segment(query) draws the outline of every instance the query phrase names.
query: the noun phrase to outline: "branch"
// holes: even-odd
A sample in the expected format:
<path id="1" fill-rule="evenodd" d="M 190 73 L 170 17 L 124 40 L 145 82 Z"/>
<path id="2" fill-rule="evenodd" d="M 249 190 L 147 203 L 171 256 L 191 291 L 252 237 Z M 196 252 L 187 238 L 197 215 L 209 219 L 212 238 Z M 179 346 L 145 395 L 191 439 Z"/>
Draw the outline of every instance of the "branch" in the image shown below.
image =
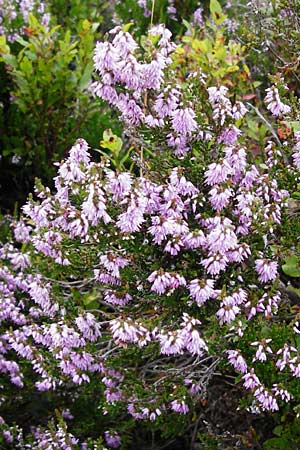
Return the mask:
<path id="1" fill-rule="evenodd" d="M 278 137 L 277 134 L 272 126 L 267 120 L 260 112 L 256 107 L 251 104 L 252 103 L 247 102 L 246 104 L 251 108 L 252 108 L 265 124 L 268 128 L 271 133 L 279 145 L 281 146 L 281 142 Z"/>

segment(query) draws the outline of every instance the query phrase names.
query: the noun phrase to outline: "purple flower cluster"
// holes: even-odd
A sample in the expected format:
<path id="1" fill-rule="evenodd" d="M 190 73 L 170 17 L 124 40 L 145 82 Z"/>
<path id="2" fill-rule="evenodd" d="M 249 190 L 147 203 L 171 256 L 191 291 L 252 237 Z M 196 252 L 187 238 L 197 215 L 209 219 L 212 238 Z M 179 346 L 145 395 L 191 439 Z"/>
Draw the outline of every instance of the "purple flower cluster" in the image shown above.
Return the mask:
<path id="1" fill-rule="evenodd" d="M 267 164 L 262 169 L 249 162 L 247 146 L 240 143 L 241 132 L 233 122 L 242 119 L 247 112 L 242 102 L 231 102 L 229 89 L 224 86 L 203 88 L 209 109 L 205 131 L 201 130 L 200 119 L 191 102 L 185 100 L 180 87 L 171 84 L 167 76 L 174 48 L 169 31 L 159 25 L 150 31 L 153 59 L 143 59 L 137 44 L 130 34 L 117 27 L 111 32 L 112 40 L 97 44 L 93 62 L 102 80 L 94 84 L 95 93 L 117 107 L 129 127 L 165 128 L 167 144 L 180 156 L 185 154 L 192 140 L 205 141 L 213 150 L 204 157 L 200 170 L 193 171 L 193 162 L 168 156 L 170 164 L 158 178 L 150 170 L 141 176 L 112 170 L 104 161 L 92 162 L 87 141 L 78 139 L 65 160 L 59 164 L 54 193 L 45 187 L 36 190 L 36 200 L 30 199 L 23 209 L 24 217 L 21 222 L 12 224 L 17 245 L 10 241 L 0 249 L 0 371 L 7 382 L 20 389 L 26 389 L 29 370 L 37 390 L 68 390 L 70 386 L 83 389 L 92 381 L 103 388 L 103 414 L 108 415 L 116 406 L 138 420 L 160 420 L 169 412 L 187 415 L 222 358 L 241 374 L 244 388 L 251 392 L 259 410 L 277 411 L 281 402 L 290 402 L 291 396 L 285 383 L 264 383 L 258 368 L 272 363 L 276 373 L 286 371 L 291 379 L 300 377 L 300 362 L 297 349 L 289 343 L 278 344 L 268 336 L 258 336 L 248 345 L 250 354 L 248 358 L 241 351 L 240 340 L 249 338 L 251 326 L 264 323 L 277 313 L 281 298 L 278 287 L 278 261 L 273 249 L 274 232 L 281 222 L 288 196 L 276 180 L 273 168 L 283 163 L 283 155 L 270 140 L 266 145 Z M 62 428 L 58 428 L 56 442 L 46 429 L 35 430 L 35 438 L 42 448 L 71 448 L 78 440 Z M 116 448 L 121 445 L 121 437 L 108 426 L 103 436 L 108 446 Z M 213 341 L 216 330 L 220 333 L 220 347 L 225 346 L 217 356 Z M 298 322 L 291 325 L 292 335 L 300 334 Z M 293 158 L 297 167 L 299 162 L 297 147 Z M 6 440 L 10 439 L 10 430 L 6 429 Z M 132 355 L 143 363 L 136 365 Z"/>
<path id="2" fill-rule="evenodd" d="M 159 36 L 158 47 L 155 59 L 149 63 L 141 62 L 137 59 L 135 55 L 138 45 L 128 32 L 123 32 L 119 26 L 109 33 L 114 36 L 111 42 L 98 42 L 96 46 L 94 57 L 94 65 L 96 70 L 101 76 L 101 82 L 95 82 L 92 87 L 96 95 L 106 100 L 112 105 L 118 108 L 122 115 L 122 117 L 128 124 L 136 126 L 145 121 L 146 117 L 144 113 L 143 100 L 144 94 L 151 90 L 159 91 L 162 85 L 164 78 L 164 68 L 171 63 L 169 55 L 174 49 L 174 45 L 170 41 L 171 33 L 162 25 L 154 27 L 150 32 L 150 36 Z M 125 87 L 126 93 L 120 92 L 119 94 L 116 89 L 116 84 Z"/>
<path id="3" fill-rule="evenodd" d="M 272 87 L 266 89 L 267 94 L 264 100 L 268 110 L 275 116 L 281 116 L 290 112 L 291 110 L 290 106 L 286 104 L 281 101 L 278 89 L 276 86 L 270 86 Z M 284 87 L 287 89 L 286 85 Z"/>
<path id="4" fill-rule="evenodd" d="M 2 0 L 0 4 L 0 35 L 4 35 L 9 42 L 13 42 L 24 33 L 23 29 L 28 22 L 29 13 L 35 14 L 40 20 L 43 25 L 48 26 L 50 19 L 50 15 L 47 10 L 47 2 L 39 2 L 35 0 Z"/>
<path id="5" fill-rule="evenodd" d="M 118 27 L 111 31 L 113 37 L 112 41 L 101 42 L 97 44 L 94 56 L 94 66 L 100 77 L 100 81 L 93 82 L 92 89 L 94 93 L 118 109 L 127 127 L 137 127 L 144 124 L 151 128 L 161 128 L 165 134 L 166 144 L 174 150 L 174 154 L 180 157 L 186 154 L 196 140 L 208 140 L 212 137 L 205 117 L 208 113 L 207 109 L 203 110 L 201 114 L 195 112 L 197 101 L 194 94 L 190 95 L 186 98 L 170 67 L 172 60 L 172 54 L 176 46 L 171 41 L 171 33 L 162 25 L 157 25 L 149 31 L 149 42 L 153 41 L 149 49 L 141 49 L 131 35 L 123 31 Z M 233 145 L 241 132 L 234 123 L 243 118 L 248 109 L 238 99 L 233 105 L 228 95 L 228 88 L 224 86 L 216 87 L 206 87 L 205 74 L 200 70 L 192 75 L 188 79 L 199 78 L 206 96 L 208 92 L 209 99 L 212 109 L 212 119 L 217 127 L 221 127 L 217 141 L 229 145 Z M 195 14 L 196 25 L 201 26 L 201 8 Z M 152 39 L 157 36 L 157 44 Z M 171 10 L 175 13 L 174 7 L 170 6 Z"/>
<path id="6" fill-rule="evenodd" d="M 300 132 L 295 132 L 295 138 L 296 142 L 294 148 L 294 152 L 292 156 L 293 160 L 293 162 L 298 171 L 300 171 Z"/>
<path id="7" fill-rule="evenodd" d="M 277 280 L 277 261 L 270 257 L 269 249 L 252 257 L 252 250 L 246 237 L 255 230 L 258 213 L 263 215 L 262 226 L 267 237 L 280 222 L 281 210 L 285 204 L 286 191 L 279 190 L 274 179 L 268 178 L 248 163 L 245 149 L 238 144 L 225 146 L 219 157 L 209 164 L 203 173 L 203 183 L 209 191 L 207 200 L 190 180 L 182 167 L 173 168 L 165 184 L 159 184 L 142 177 L 134 179 L 127 173 L 118 174 L 99 163 L 91 162 L 86 141 L 79 140 L 70 151 L 70 157 L 61 164 L 56 182 L 56 192 L 53 196 L 46 191 L 39 193 L 41 202 L 30 201 L 23 210 L 36 225 L 30 239 L 35 248 L 62 265 L 71 258 L 63 241 L 76 238 L 84 245 L 97 245 L 105 232 L 109 237 L 118 234 L 124 243 L 112 248 L 109 240 L 99 255 L 91 274 L 91 280 L 103 288 L 103 301 L 116 312 L 104 328 L 109 332 L 116 346 L 126 348 L 131 344 L 142 348 L 158 342 L 161 355 L 180 357 L 185 351 L 199 358 L 210 349 L 198 330 L 200 321 L 183 310 L 183 321 L 179 324 L 163 323 L 153 325 L 122 311 L 130 306 L 144 301 L 144 294 L 158 300 L 175 295 L 189 295 L 188 305 L 196 305 L 200 308 L 205 304 L 210 304 L 220 325 L 234 325 L 244 313 L 249 320 L 260 314 L 267 317 L 277 312 L 279 297 L 266 292 L 260 297 L 249 295 L 249 290 L 236 283 L 226 286 L 225 293 L 221 275 L 238 265 L 240 274 L 237 281 L 243 283 L 243 270 L 252 264 L 253 273 L 257 272 L 256 283 L 265 286 Z M 103 373 L 105 367 L 92 355 L 84 350 L 87 343 L 101 339 L 100 329 L 92 314 L 75 318 L 76 328 L 65 325 L 62 318 L 49 326 L 28 325 L 21 337 L 18 330 L 7 334 L 7 343 L 20 355 L 34 361 L 34 369 L 43 376 L 37 387 L 41 389 L 54 388 L 60 380 L 49 377 L 46 361 L 33 359 L 31 342 L 36 342 L 54 350 L 61 375 L 69 377 L 77 384 L 88 381 L 95 370 Z M 132 271 L 136 264 L 136 255 L 127 251 L 138 235 L 148 235 L 149 239 L 144 239 L 146 249 L 150 246 L 173 258 L 179 258 L 187 251 L 194 253 L 200 263 L 199 278 L 190 278 L 188 273 L 165 267 L 151 269 L 140 278 L 137 274 L 132 281 L 124 278 L 126 271 Z M 60 304 L 52 300 L 51 285 L 37 276 L 26 278 L 25 291 L 34 305 L 31 310 L 33 317 L 47 316 L 54 320 L 60 312 Z M 3 258 L 9 259 L 17 271 L 24 270 L 30 262 L 17 256 L 9 246 L 3 253 Z M 241 355 L 232 350 L 228 359 L 235 369 L 245 374 L 247 366 Z M 108 403 L 123 398 L 122 390 L 108 385 L 106 395 Z M 45 241 L 45 234 L 56 237 L 44 247 L 36 243 Z M 255 359 L 262 360 L 264 347 L 260 347 Z M 18 367 L 10 369 L 11 377 L 18 377 Z M 203 217 L 202 212 L 206 207 L 212 211 L 211 215 Z M 28 240 L 23 224 L 20 233 Z"/>

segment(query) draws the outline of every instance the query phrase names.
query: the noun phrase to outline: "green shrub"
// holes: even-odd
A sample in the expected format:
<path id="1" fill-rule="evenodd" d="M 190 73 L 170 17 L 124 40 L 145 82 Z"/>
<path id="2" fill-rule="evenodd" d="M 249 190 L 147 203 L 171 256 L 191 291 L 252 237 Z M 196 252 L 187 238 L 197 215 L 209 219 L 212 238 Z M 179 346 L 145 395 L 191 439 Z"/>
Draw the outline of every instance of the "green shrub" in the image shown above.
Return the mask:
<path id="1" fill-rule="evenodd" d="M 54 174 L 53 162 L 63 158 L 69 145 L 78 135 L 90 139 L 92 147 L 97 147 L 103 132 L 112 122 L 111 114 L 103 110 L 103 101 L 92 101 L 89 86 L 92 76 L 93 64 L 91 57 L 99 24 L 85 19 L 78 22 L 76 36 L 72 36 L 71 31 L 58 26 L 48 29 L 39 23 L 35 17 L 30 16 L 30 30 L 26 40 L 20 37 L 15 44 L 11 45 L 2 39 L 1 54 L 1 71 L 4 81 L 1 91 L 2 103 L 0 110 L 1 147 L 3 148 L 2 170 L 4 174 L 2 182 L 12 202 L 3 204 L 12 208 L 14 198 L 20 202 L 25 200 L 27 193 L 32 189 L 34 178 L 39 177 L 45 182 L 49 184 Z"/>

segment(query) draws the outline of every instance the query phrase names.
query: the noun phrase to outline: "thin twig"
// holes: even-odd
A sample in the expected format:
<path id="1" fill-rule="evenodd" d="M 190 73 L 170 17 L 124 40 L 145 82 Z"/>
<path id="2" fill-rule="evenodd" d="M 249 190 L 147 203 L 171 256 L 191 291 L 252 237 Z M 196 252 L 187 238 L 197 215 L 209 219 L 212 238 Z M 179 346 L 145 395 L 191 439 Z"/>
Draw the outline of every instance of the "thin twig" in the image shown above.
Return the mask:
<path id="1" fill-rule="evenodd" d="M 199 428 L 199 424 L 202 419 L 203 415 L 202 412 L 197 419 L 194 425 L 192 434 L 191 438 L 190 449 L 192 450 L 196 441 L 198 428 Z"/>
<path id="2" fill-rule="evenodd" d="M 69 287 L 73 286 L 78 287 L 82 287 L 88 284 L 94 280 L 94 278 L 84 279 L 85 280 L 67 281 L 63 281 L 55 279 L 50 278 L 45 276 L 43 276 L 43 279 L 47 281 L 54 282 L 59 285 Z"/>
<path id="3" fill-rule="evenodd" d="M 152 29 L 153 25 L 154 9 L 155 7 L 155 0 L 152 0 L 152 4 L 151 17 L 150 26 Z"/>
<path id="4" fill-rule="evenodd" d="M 278 137 L 275 131 L 272 126 L 267 120 L 260 112 L 256 107 L 251 104 L 252 103 L 247 102 L 246 104 L 251 108 L 252 108 L 265 124 L 268 128 L 275 139 L 280 146 L 281 146 L 281 142 Z"/>

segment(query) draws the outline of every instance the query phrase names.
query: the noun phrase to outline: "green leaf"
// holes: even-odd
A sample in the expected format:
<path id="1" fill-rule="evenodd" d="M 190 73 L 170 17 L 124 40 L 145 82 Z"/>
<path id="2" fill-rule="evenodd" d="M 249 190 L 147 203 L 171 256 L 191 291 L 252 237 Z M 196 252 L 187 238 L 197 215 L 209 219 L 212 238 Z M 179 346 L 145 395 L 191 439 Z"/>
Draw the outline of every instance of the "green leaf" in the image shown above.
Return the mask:
<path id="1" fill-rule="evenodd" d="M 21 37 L 19 37 L 16 39 L 16 43 L 17 42 L 24 47 L 26 47 L 30 44 L 28 42 Z"/>
<path id="2" fill-rule="evenodd" d="M 8 156 L 15 153 L 14 149 L 4 149 L 2 153 L 4 157 L 5 156 Z"/>
<path id="3" fill-rule="evenodd" d="M 26 57 L 24 57 L 20 64 L 20 67 L 23 72 L 24 72 L 27 77 L 31 75 L 33 71 L 32 64 L 30 60 Z"/>
<path id="4" fill-rule="evenodd" d="M 291 442 L 288 439 L 279 437 L 281 438 L 274 438 L 267 440 L 264 444 L 264 450 L 286 450 L 292 447 L 290 447 Z"/>
<path id="5" fill-rule="evenodd" d="M 2 56 L 2 59 L 5 63 L 14 67 L 16 67 L 17 61 L 16 62 L 16 57 L 14 55 L 8 54 L 6 54 Z"/>
<path id="6" fill-rule="evenodd" d="M 213 19 L 216 24 L 221 24 L 226 19 L 226 15 L 223 14 L 221 6 L 218 0 L 210 0 L 210 11 Z"/>
<path id="7" fill-rule="evenodd" d="M 97 301 L 98 295 L 92 292 L 92 293 L 87 295 L 82 298 L 85 309 L 96 309 L 99 305 Z"/>
<path id="8" fill-rule="evenodd" d="M 122 168 L 123 164 L 125 164 L 130 158 L 130 154 L 132 150 L 132 146 L 131 148 L 129 148 L 125 155 L 122 157 L 119 163 L 119 164 Z"/>
<path id="9" fill-rule="evenodd" d="M 287 126 L 287 127 L 291 129 L 295 132 L 300 131 L 300 121 L 285 121 L 285 123 Z"/>
<path id="10" fill-rule="evenodd" d="M 123 24 L 122 30 L 124 33 L 129 31 L 129 30 L 134 24 L 135 23 L 132 22 L 128 23 L 124 25 Z"/>
<path id="11" fill-rule="evenodd" d="M 6 37 L 4 36 L 0 36 L 0 54 L 6 54 L 10 52 L 10 48 L 6 43 Z"/>
<path id="12" fill-rule="evenodd" d="M 291 255 L 293 256 L 290 256 L 285 259 L 285 263 L 282 267 L 283 272 L 288 276 L 293 277 L 300 277 L 300 262 L 299 258 L 295 255 Z"/>
<path id="13" fill-rule="evenodd" d="M 182 18 L 182 22 L 183 24 L 186 28 L 189 35 L 192 35 L 192 27 L 191 25 L 187 20 L 183 19 Z"/>
<path id="14" fill-rule="evenodd" d="M 200 50 L 204 53 L 206 54 L 212 50 L 212 45 L 208 38 L 207 38 L 203 40 L 193 39 L 192 42 L 192 48 L 196 50 Z"/>
<path id="15" fill-rule="evenodd" d="M 275 427 L 273 431 L 273 434 L 277 436 L 281 436 L 282 435 L 283 427 L 282 425 L 279 425 Z"/>
<path id="16" fill-rule="evenodd" d="M 123 144 L 122 139 L 117 136 L 113 134 L 111 129 L 108 129 L 104 131 L 103 135 L 103 139 L 100 143 L 100 145 L 104 148 L 106 148 L 112 151 L 112 152 L 119 153 L 121 149 Z"/>
<path id="17" fill-rule="evenodd" d="M 28 16 L 28 21 L 30 28 L 36 29 L 41 26 L 38 21 L 38 20 L 34 15 L 30 13 Z"/>
<path id="18" fill-rule="evenodd" d="M 91 79 L 91 75 L 93 70 L 93 64 L 90 64 L 86 66 L 82 76 L 79 82 L 79 89 L 82 91 L 87 87 Z"/>
<path id="19" fill-rule="evenodd" d="M 259 166 L 261 169 L 265 170 L 269 170 L 269 167 L 264 163 L 260 163 Z"/>
<path id="20" fill-rule="evenodd" d="M 94 22 L 92 25 L 92 30 L 91 28 L 92 33 L 95 33 L 97 30 L 100 24 L 100 22 Z"/>
<path id="21" fill-rule="evenodd" d="M 210 0 L 210 11 L 213 16 L 216 13 L 220 15 L 222 14 L 222 9 L 220 3 L 219 4 L 218 0 Z"/>
<path id="22" fill-rule="evenodd" d="M 89 20 L 85 19 L 82 22 L 82 29 L 85 31 L 89 30 L 91 28 L 91 24 Z"/>

